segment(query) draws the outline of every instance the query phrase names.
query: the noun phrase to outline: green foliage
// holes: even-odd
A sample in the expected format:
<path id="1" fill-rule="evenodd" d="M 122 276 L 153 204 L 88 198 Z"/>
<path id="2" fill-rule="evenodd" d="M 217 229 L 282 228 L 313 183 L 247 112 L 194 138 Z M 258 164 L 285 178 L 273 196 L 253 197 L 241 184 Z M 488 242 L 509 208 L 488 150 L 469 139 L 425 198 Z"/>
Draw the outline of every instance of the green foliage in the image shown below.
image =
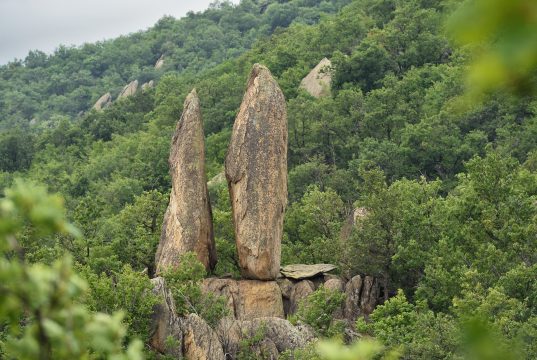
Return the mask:
<path id="1" fill-rule="evenodd" d="M 345 296 L 343 292 L 336 290 L 330 290 L 322 286 L 300 302 L 296 313 L 294 316 L 296 320 L 299 320 L 309 325 L 314 329 L 318 336 L 327 337 L 342 336 L 342 330 L 340 322 L 334 319 L 334 315 L 337 311 L 341 311 Z"/>
<path id="2" fill-rule="evenodd" d="M 189 252 L 181 256 L 180 261 L 180 265 L 175 269 L 169 268 L 163 275 L 166 281 L 167 287 L 170 291 L 174 299 L 177 313 L 182 316 L 193 312 L 203 318 L 212 327 L 216 326 L 221 319 L 226 316 L 229 312 L 225 298 L 209 293 L 202 292 L 201 285 L 202 281 L 205 276 L 205 267 L 197 258 L 195 253 Z"/>
<path id="3" fill-rule="evenodd" d="M 537 67 L 537 21 L 535 15 L 537 11 L 537 7 L 533 1 L 529 0 L 501 1 L 474 0 L 464 2 L 451 17 L 448 26 L 453 36 L 460 44 L 469 46 L 473 56 L 473 62 L 468 74 L 469 93 L 471 97 L 481 96 L 486 91 L 508 88 L 512 91 L 523 92 L 535 90 L 535 78 Z"/>
<path id="4" fill-rule="evenodd" d="M 124 350 L 123 341 L 127 331 L 122 323 L 123 315 L 120 311 L 111 316 L 100 313 L 91 313 L 77 301 L 87 290 L 87 284 L 74 273 L 69 255 L 55 262 L 52 267 L 41 264 L 29 264 L 24 261 L 24 253 L 17 240 L 24 226 L 32 226 L 34 231 L 33 240 L 39 242 L 39 237 L 61 232 L 73 237 L 80 235 L 74 227 L 65 221 L 61 198 L 48 195 L 43 188 L 35 187 L 19 181 L 12 189 L 6 190 L 6 197 L 0 201 L 0 322 L 5 324 L 6 337 L 0 344 L 0 354 L 4 354 L 7 358 L 28 359 L 79 359 L 111 357 L 119 359 L 142 359 L 141 350 L 142 344 L 138 341 L 133 342 Z"/>
<path id="5" fill-rule="evenodd" d="M 312 186 L 306 192 L 300 202 L 295 203 L 287 210 L 284 229 L 286 234 L 284 241 L 285 246 L 283 256 L 283 263 L 301 262 L 308 263 L 332 263 L 337 261 L 339 229 L 341 225 L 340 220 L 344 211 L 343 203 L 335 191 L 329 189 L 323 193 L 318 187 Z"/>
<path id="6" fill-rule="evenodd" d="M 131 338 L 137 337 L 148 343 L 150 337 L 151 317 L 153 313 L 153 307 L 161 301 L 152 291 L 152 285 L 146 274 L 134 271 L 129 265 L 125 265 L 120 272 L 116 272 L 109 276 L 103 273 L 99 276 L 89 271 L 84 272 L 90 289 L 90 294 L 87 303 L 91 310 L 110 314 L 121 310 L 125 312 L 124 322 L 128 328 L 128 337 Z"/>

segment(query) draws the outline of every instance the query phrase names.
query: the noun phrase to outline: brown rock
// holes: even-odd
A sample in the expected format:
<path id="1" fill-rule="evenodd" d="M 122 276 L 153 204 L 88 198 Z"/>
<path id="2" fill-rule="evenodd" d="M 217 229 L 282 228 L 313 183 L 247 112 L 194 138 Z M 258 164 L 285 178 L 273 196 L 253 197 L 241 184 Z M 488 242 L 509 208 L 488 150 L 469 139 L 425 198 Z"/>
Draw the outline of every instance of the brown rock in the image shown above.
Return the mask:
<path id="1" fill-rule="evenodd" d="M 138 88 L 138 80 L 135 80 L 126 85 L 124 87 L 118 96 L 118 100 L 126 98 L 135 94 Z"/>
<path id="2" fill-rule="evenodd" d="M 186 360 L 221 360 L 225 358 L 222 346 L 216 333 L 202 318 L 195 314 L 190 314 L 181 319 L 181 326 L 183 330 L 183 355 Z"/>
<path id="3" fill-rule="evenodd" d="M 160 277 L 151 280 L 153 287 L 153 292 L 162 299 L 161 303 L 155 306 L 153 310 L 152 321 L 152 325 L 150 339 L 150 345 L 160 353 L 176 357 L 182 356 L 182 340 L 183 336 L 180 321 L 176 313 L 173 299 L 169 291 L 166 289 L 164 279 Z M 177 342 L 170 348 L 167 344 L 168 337 L 172 338 Z"/>
<path id="4" fill-rule="evenodd" d="M 227 279 L 208 278 L 204 280 L 202 288 L 205 293 L 209 291 L 217 295 L 222 296 L 227 299 L 227 304 L 234 318 L 241 320 L 249 320 L 262 317 L 284 317 L 284 313 L 281 290 L 275 281 L 237 280 Z"/>
<path id="5" fill-rule="evenodd" d="M 354 323 L 360 314 L 360 299 L 363 283 L 362 279 L 360 275 L 355 275 L 352 279 L 348 281 L 345 287 L 345 293 L 346 297 L 344 305 L 344 316 L 349 322 Z"/>
<path id="6" fill-rule="evenodd" d="M 98 111 L 99 111 L 105 108 L 110 105 L 112 101 L 112 97 L 110 93 L 108 92 L 100 97 L 96 102 L 92 108 Z"/>
<path id="7" fill-rule="evenodd" d="M 300 84 L 300 88 L 305 90 L 312 96 L 317 98 L 330 95 L 332 74 L 331 73 L 331 62 L 327 58 L 323 58 L 315 68 L 302 80 Z"/>
<path id="8" fill-rule="evenodd" d="M 169 163 L 172 182 L 172 189 L 169 204 L 164 217 L 162 232 L 156 255 L 156 261 L 157 273 L 161 273 L 164 268 L 178 266 L 182 254 L 191 251 L 195 252 L 208 271 L 212 270 L 216 264 L 216 253 L 212 223 L 212 216 L 206 183 L 205 164 L 204 134 L 199 101 L 195 89 L 185 99 L 183 114 L 177 125 L 172 141 Z"/>
<path id="9" fill-rule="evenodd" d="M 251 72 L 246 91 L 234 125 L 225 165 L 225 170 L 231 199 L 239 263 L 243 277 L 251 279 L 269 280 L 276 279 L 280 266 L 284 211 L 287 203 L 287 120 L 285 99 L 282 92 L 266 67 L 256 64 Z"/>
<path id="10" fill-rule="evenodd" d="M 334 265 L 328 264 L 316 264 L 312 265 L 298 264 L 283 266 L 280 272 L 284 277 L 293 279 L 298 280 L 312 278 L 317 276 L 328 272 L 338 268 Z"/>
<path id="11" fill-rule="evenodd" d="M 305 347 L 310 341 L 314 340 L 314 333 L 310 327 L 303 325 L 293 326 L 290 322 L 284 319 L 267 317 L 250 320 L 239 320 L 225 319 L 218 324 L 217 332 L 226 354 L 230 354 L 231 358 L 236 358 L 238 352 L 239 352 L 241 340 L 251 340 L 254 336 L 258 334 L 262 335 L 263 339 L 269 339 L 275 346 L 278 353 L 299 348 Z M 260 345 L 266 349 L 272 346 L 261 341 Z M 270 359 L 272 357 L 259 357 Z M 273 355 L 272 350 L 269 355 Z M 254 347 L 253 351 L 257 351 Z M 267 355 L 268 351 L 264 353 Z"/>
<path id="12" fill-rule="evenodd" d="M 293 314 L 296 312 L 301 301 L 308 297 L 308 296 L 316 290 L 312 281 L 307 280 L 303 280 L 296 283 L 293 287 L 291 291 L 289 309 L 289 314 Z"/>

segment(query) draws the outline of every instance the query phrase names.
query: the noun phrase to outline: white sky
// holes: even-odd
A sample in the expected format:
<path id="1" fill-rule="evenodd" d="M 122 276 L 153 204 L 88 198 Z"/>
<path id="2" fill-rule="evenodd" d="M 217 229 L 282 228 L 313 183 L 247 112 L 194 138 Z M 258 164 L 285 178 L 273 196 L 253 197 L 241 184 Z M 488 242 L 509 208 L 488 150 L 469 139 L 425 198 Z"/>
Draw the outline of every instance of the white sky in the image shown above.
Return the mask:
<path id="1" fill-rule="evenodd" d="M 41 50 L 50 54 L 59 44 L 70 45 L 80 45 L 86 42 L 94 42 L 145 29 L 155 24 L 158 19 L 165 15 L 171 15 L 177 18 L 184 16 L 188 11 L 199 11 L 208 7 L 213 0 L 0 0 L 0 64 L 4 64 L 16 58 L 23 59 L 27 54 L 29 50 Z"/>

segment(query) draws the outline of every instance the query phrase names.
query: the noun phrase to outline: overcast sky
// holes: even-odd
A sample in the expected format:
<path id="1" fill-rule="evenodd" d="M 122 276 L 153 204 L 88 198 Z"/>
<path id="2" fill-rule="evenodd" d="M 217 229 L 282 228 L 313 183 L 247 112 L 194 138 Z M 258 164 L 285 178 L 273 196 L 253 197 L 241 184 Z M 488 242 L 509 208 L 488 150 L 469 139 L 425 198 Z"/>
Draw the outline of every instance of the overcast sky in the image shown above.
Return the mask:
<path id="1" fill-rule="evenodd" d="M 27 55 L 28 51 L 38 49 L 50 54 L 59 44 L 76 45 L 106 39 L 148 28 L 164 15 L 171 15 L 175 17 L 182 17 L 190 10 L 199 11 L 208 7 L 212 0 L 0 0 L 0 64 L 4 64 L 16 58 L 22 59 Z"/>

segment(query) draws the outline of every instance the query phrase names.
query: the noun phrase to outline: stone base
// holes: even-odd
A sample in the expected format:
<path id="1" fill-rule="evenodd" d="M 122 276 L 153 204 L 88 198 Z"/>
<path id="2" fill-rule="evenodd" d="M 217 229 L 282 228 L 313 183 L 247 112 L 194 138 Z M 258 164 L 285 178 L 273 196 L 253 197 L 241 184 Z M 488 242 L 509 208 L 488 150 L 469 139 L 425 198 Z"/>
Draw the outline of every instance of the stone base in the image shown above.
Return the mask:
<path id="1" fill-rule="evenodd" d="M 281 290 L 276 281 L 241 280 L 213 278 L 209 278 L 204 280 L 202 287 L 204 292 L 209 292 L 227 299 L 227 304 L 234 318 L 240 320 L 250 320 L 265 317 L 271 317 L 284 318 L 284 310 Z"/>

